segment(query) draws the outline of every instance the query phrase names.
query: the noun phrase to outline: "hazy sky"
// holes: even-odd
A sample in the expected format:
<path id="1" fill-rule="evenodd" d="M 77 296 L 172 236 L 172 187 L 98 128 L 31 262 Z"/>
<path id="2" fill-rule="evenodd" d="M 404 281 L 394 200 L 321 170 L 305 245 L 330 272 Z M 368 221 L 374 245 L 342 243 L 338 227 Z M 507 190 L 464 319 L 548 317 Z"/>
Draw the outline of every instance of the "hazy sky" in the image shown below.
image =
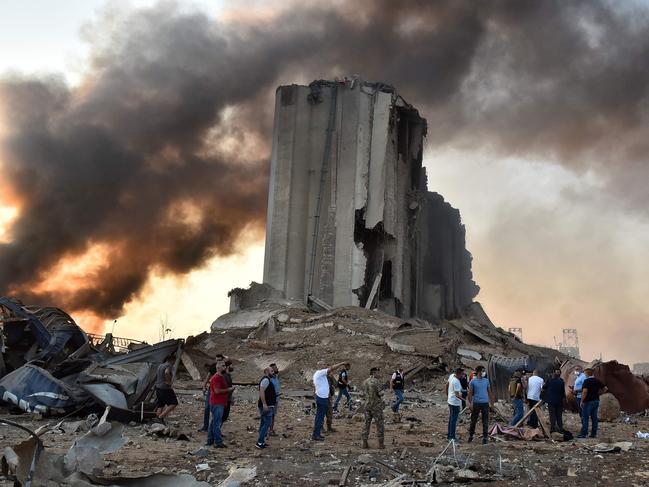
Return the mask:
<path id="1" fill-rule="evenodd" d="M 647 175 L 644 154 L 633 161 L 641 170 L 623 177 L 632 165 L 613 170 L 617 159 L 610 154 L 584 156 L 576 152 L 535 150 L 532 155 L 524 146 L 504 153 L 486 146 L 479 150 L 462 139 L 453 144 L 437 144 L 436 134 L 445 129 L 423 108 L 422 115 L 429 118 L 429 142 L 424 157 L 429 176 L 429 189 L 440 193 L 461 212 L 467 231 L 467 245 L 473 256 L 474 279 L 482 287 L 478 298 L 494 322 L 503 327 L 522 327 L 525 341 L 551 346 L 565 327 L 578 328 L 583 358 L 605 357 L 631 363 L 649 360 L 646 350 L 649 319 L 644 297 L 649 294 L 649 218 L 630 197 L 640 198 L 647 180 L 638 181 L 640 175 Z M 111 40 L 97 40 L 97 20 L 110 23 L 114 13 L 158 4 L 152 1 L 110 2 L 90 0 L 68 0 L 64 2 L 25 0 L 19 2 L 0 0 L 0 72 L 7 76 L 60 76 L 69 86 L 93 87 L 94 77 L 88 77 L 91 47 L 110 45 Z M 126 305 L 124 316 L 117 316 L 116 335 L 157 340 L 162 320 L 173 330 L 173 335 L 181 337 L 207 330 L 211 322 L 228 308 L 227 290 L 263 278 L 263 234 L 250 227 L 228 247 L 229 257 L 208 256 L 197 270 L 184 271 L 185 267 L 150 267 L 144 290 Z M 267 15 L 263 2 L 236 3 L 234 9 L 225 9 L 220 2 L 191 2 L 211 20 L 262 19 Z M 87 273 L 108 271 L 86 251 L 86 261 L 59 271 L 55 286 L 84 280 Z M 9 190 L 0 184 L 0 242 L 10 240 L 12 225 L 19 219 Z M 293 78 L 282 72 L 278 82 L 303 82 L 336 74 L 337 69 L 315 71 L 296 66 Z M 476 96 L 470 74 L 463 82 L 459 96 Z M 561 129 L 569 137 L 583 137 L 568 125 Z M 502 123 L 497 114 L 489 123 L 494 131 Z M 0 120 L 0 136 L 13 122 Z M 272 110 L 269 98 L 263 95 L 264 112 Z M 93 250 L 97 255 L 115 250 L 99 246 Z M 534 144 L 544 144 L 543 125 Z M 500 89 L 515 91 L 518 85 L 513 81 Z M 648 135 L 642 126 L 636 130 L 640 139 Z M 634 87 L 611 86 L 607 90 L 630 90 Z M 80 313 L 76 316 L 81 323 L 87 315 Z M 551 115 L 538 112 L 539 120 Z M 180 3 L 180 11 L 191 4 Z M 478 127 L 477 137 L 486 131 Z M 597 40 L 596 30 L 589 38 Z"/>

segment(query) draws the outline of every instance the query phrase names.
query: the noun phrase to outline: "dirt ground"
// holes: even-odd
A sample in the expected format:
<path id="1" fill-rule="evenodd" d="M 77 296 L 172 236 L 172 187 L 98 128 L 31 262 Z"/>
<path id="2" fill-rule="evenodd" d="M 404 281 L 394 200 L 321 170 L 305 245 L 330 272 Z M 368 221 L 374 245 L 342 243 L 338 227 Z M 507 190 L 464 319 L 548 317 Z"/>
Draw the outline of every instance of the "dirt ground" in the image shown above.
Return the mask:
<path id="1" fill-rule="evenodd" d="M 203 405 L 200 381 L 184 381 L 176 384 L 181 405 L 167 422 L 172 430 L 187 434 L 189 441 L 156 436 L 147 432 L 151 425 L 141 424 L 127 426 L 124 433 L 130 441 L 116 453 L 105 455 L 105 475 L 164 471 L 193 474 L 198 479 L 218 486 L 232 467 L 257 467 L 257 476 L 244 485 L 271 486 L 301 485 L 306 486 L 337 485 L 345 468 L 352 467 L 346 485 L 379 485 L 395 477 L 397 471 L 405 473 L 413 480 L 425 480 L 433 462 L 448 444 L 445 438 L 448 410 L 441 390 L 444 378 L 440 375 L 403 405 L 401 423 L 393 423 L 391 411 L 386 407 L 386 450 L 378 450 L 374 428 L 370 437 L 370 451 L 359 447 L 363 416 L 356 411 L 337 415 L 334 420 L 335 432 L 325 433 L 325 442 L 312 442 L 310 438 L 313 422 L 312 401 L 302 397 L 299 390 L 284 389 L 289 397 L 282 397 L 276 421 L 277 436 L 270 439 L 270 448 L 260 451 L 255 449 L 258 421 L 254 387 L 240 387 L 236 392 L 230 420 L 222 428 L 227 449 L 210 449 L 206 459 L 191 455 L 205 444 L 206 434 L 198 431 L 202 423 Z M 489 445 L 460 443 L 454 453 L 450 447 L 438 461 L 439 465 L 466 466 L 480 474 L 471 485 L 535 486 L 548 485 L 585 486 L 606 485 L 649 486 L 649 440 L 634 438 L 635 431 L 649 431 L 649 418 L 635 414 L 627 425 L 623 416 L 614 423 L 600 423 L 599 439 L 554 443 L 549 440 L 528 442 L 516 441 L 492 441 Z M 64 453 L 79 435 L 52 431 L 43 436 L 46 450 Z M 9 415 L 7 410 L 0 409 L 0 417 L 20 423 L 33 430 L 46 423 L 56 424 L 59 420 L 55 418 L 36 420 L 27 415 Z M 633 445 L 628 452 L 596 454 L 588 449 L 598 443 L 628 441 Z M 26 436 L 17 429 L 0 425 L 0 447 L 14 445 Z M 567 412 L 564 425 L 572 432 L 578 432 L 578 416 Z M 467 438 L 468 416 L 465 412 L 457 429 L 462 440 Z M 197 471 L 197 464 L 208 463 L 209 470 Z M 355 408 L 361 405 L 355 395 Z M 385 400 L 392 399 L 386 390 Z"/>

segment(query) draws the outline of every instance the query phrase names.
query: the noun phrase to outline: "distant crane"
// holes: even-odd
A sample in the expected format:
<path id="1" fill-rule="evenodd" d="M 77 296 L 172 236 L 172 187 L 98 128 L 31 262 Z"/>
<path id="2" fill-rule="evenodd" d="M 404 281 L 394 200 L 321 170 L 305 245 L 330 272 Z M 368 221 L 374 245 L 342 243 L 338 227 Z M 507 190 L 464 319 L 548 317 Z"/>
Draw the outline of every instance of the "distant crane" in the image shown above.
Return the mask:
<path id="1" fill-rule="evenodd" d="M 557 343 L 556 337 L 554 337 L 555 344 L 558 350 L 567 355 L 573 358 L 580 359 L 580 355 L 578 335 L 577 329 L 573 328 L 565 328 L 562 330 L 563 336 L 562 343 Z"/>

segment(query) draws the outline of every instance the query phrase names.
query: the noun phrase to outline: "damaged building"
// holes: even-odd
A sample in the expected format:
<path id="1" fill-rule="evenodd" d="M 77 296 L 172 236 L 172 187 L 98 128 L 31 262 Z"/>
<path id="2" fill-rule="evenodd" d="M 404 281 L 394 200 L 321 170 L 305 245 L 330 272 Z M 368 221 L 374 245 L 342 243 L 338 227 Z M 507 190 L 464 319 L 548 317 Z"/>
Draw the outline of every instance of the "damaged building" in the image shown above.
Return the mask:
<path id="1" fill-rule="evenodd" d="M 472 279 L 471 255 L 465 248 L 465 230 L 458 212 L 438 194 L 427 191 L 427 176 L 421 162 L 428 122 L 390 86 L 356 79 L 350 81 L 315 81 L 308 86 L 288 85 L 277 89 L 268 204 L 264 282 L 281 291 L 285 298 L 320 303 L 333 307 L 350 306 L 376 307 L 398 317 L 419 317 L 432 321 L 457 318 L 480 290 Z"/>

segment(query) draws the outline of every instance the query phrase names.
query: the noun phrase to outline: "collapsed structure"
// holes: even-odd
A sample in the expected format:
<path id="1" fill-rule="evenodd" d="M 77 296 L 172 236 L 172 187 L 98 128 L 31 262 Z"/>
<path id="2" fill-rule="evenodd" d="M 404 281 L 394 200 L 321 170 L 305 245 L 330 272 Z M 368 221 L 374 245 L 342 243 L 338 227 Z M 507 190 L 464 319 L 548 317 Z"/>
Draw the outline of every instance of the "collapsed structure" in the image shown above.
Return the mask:
<path id="1" fill-rule="evenodd" d="M 168 340 L 154 345 L 138 344 L 133 350 L 115 351 L 110 334 L 96 346 L 67 313 L 55 307 L 28 306 L 15 299 L 0 296 L 0 400 L 26 412 L 46 414 L 65 414 L 79 410 L 101 411 L 107 406 L 111 407 L 111 418 L 127 421 L 151 416 L 154 402 L 153 389 L 157 367 L 172 353 L 182 351 L 183 340 Z"/>
<path id="2" fill-rule="evenodd" d="M 399 317 L 419 317 L 432 321 L 458 317 L 478 293 L 479 288 L 472 279 L 471 254 L 465 249 L 465 230 L 458 212 L 438 194 L 427 191 L 427 176 L 422 164 L 423 141 L 427 131 L 427 121 L 390 86 L 353 79 L 342 81 L 315 81 L 308 86 L 288 85 L 277 89 L 267 220 L 264 282 L 282 292 L 285 298 L 306 302 L 310 300 L 334 307 L 349 306 L 372 306 Z"/>

